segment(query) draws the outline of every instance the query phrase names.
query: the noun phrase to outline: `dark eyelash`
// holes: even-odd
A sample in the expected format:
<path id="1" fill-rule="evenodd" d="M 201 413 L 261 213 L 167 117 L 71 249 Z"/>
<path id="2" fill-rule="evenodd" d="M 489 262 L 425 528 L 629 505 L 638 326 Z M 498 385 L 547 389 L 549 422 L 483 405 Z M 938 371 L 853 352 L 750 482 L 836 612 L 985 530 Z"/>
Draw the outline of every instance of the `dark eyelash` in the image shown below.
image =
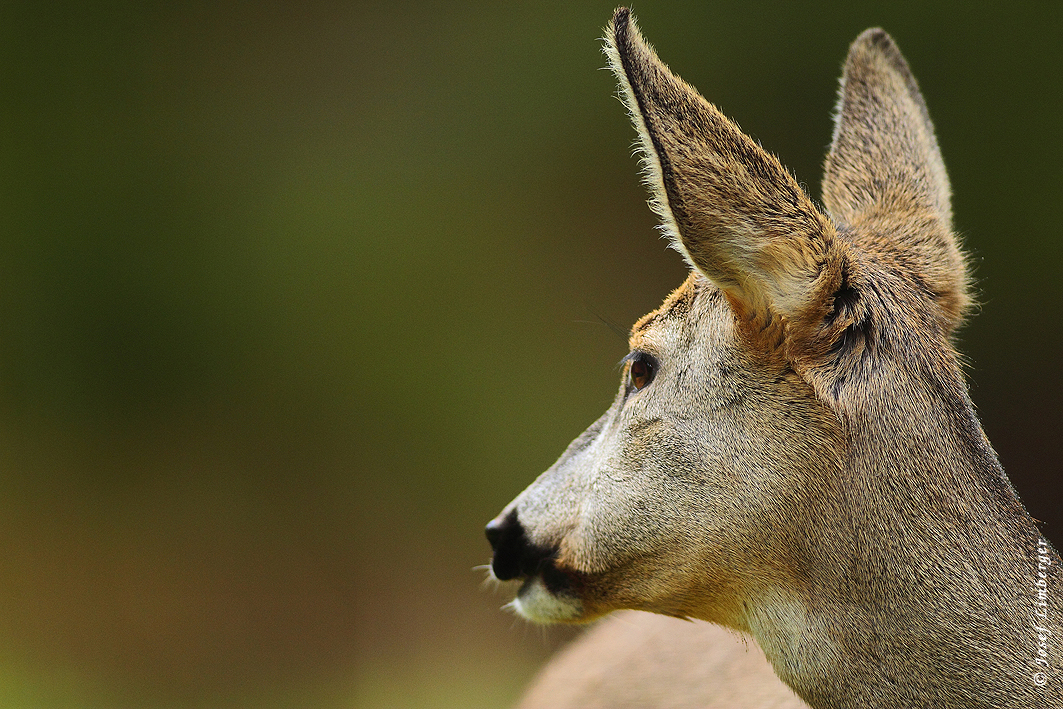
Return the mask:
<path id="1" fill-rule="evenodd" d="M 626 364 L 640 359 L 644 359 L 651 364 L 656 365 L 656 359 L 651 355 L 642 351 L 637 350 L 629 353 L 618 362 L 617 367 L 619 370 Z"/>

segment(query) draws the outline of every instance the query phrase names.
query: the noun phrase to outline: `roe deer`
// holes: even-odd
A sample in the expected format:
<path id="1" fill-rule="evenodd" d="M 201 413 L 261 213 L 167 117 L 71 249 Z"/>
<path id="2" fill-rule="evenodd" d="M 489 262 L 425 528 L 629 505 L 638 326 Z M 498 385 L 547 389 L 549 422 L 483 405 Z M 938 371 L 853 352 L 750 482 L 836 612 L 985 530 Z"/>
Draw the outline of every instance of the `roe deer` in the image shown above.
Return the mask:
<path id="1" fill-rule="evenodd" d="M 1061 561 L 1022 506 L 976 418 L 951 338 L 969 305 L 967 269 L 951 225 L 950 187 L 926 106 L 904 59 L 885 31 L 869 29 L 852 44 L 845 67 L 819 208 L 780 164 L 665 66 L 645 43 L 627 9 L 620 8 L 609 27 L 606 50 L 640 137 L 652 205 L 692 274 L 660 307 L 634 325 L 620 389 L 612 406 L 487 527 L 496 578 L 523 580 L 512 607 L 524 618 L 540 623 L 589 621 L 621 608 L 710 621 L 753 636 L 781 679 L 812 707 L 1063 707 Z"/>
<path id="2" fill-rule="evenodd" d="M 807 705 L 777 678 L 757 645 L 740 640 L 733 631 L 699 621 L 690 622 L 656 614 L 619 610 L 570 643 L 543 668 L 516 709 L 808 709 Z"/>

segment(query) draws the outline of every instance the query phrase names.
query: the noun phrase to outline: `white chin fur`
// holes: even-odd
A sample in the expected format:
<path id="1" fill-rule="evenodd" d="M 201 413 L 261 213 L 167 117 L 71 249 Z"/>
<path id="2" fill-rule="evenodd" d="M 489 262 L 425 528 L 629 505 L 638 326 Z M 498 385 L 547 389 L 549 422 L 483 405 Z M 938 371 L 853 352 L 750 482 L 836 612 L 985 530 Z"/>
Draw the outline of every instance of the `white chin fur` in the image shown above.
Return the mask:
<path id="1" fill-rule="evenodd" d="M 559 596 L 550 592 L 543 583 L 542 579 L 537 577 L 528 580 L 522 587 L 510 605 L 522 618 L 535 623 L 546 624 L 577 620 L 582 614 L 582 605 L 578 599 L 568 596 Z"/>

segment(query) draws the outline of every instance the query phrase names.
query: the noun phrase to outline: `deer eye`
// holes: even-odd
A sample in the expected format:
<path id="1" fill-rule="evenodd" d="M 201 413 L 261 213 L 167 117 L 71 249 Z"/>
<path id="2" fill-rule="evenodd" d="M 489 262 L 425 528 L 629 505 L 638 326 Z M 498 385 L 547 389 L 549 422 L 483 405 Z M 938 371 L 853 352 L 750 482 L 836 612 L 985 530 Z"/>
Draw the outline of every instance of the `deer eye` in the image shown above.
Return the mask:
<path id="1" fill-rule="evenodd" d="M 652 356 L 642 352 L 635 352 L 627 357 L 630 363 L 629 372 L 629 392 L 634 392 L 639 391 L 645 388 L 652 382 L 658 367 L 656 360 Z"/>

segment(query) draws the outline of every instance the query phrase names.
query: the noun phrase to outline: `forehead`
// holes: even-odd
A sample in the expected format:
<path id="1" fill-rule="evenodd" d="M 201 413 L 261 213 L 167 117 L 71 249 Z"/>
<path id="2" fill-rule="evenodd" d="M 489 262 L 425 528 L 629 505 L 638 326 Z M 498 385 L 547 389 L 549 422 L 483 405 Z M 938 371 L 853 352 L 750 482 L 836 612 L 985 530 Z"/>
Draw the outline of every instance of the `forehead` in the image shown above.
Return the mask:
<path id="1" fill-rule="evenodd" d="M 664 328 L 688 321 L 701 291 L 715 289 L 693 271 L 684 282 L 666 298 L 660 307 L 639 319 L 632 328 L 629 343 L 631 350 L 644 349 L 652 349 L 655 338 Z"/>

